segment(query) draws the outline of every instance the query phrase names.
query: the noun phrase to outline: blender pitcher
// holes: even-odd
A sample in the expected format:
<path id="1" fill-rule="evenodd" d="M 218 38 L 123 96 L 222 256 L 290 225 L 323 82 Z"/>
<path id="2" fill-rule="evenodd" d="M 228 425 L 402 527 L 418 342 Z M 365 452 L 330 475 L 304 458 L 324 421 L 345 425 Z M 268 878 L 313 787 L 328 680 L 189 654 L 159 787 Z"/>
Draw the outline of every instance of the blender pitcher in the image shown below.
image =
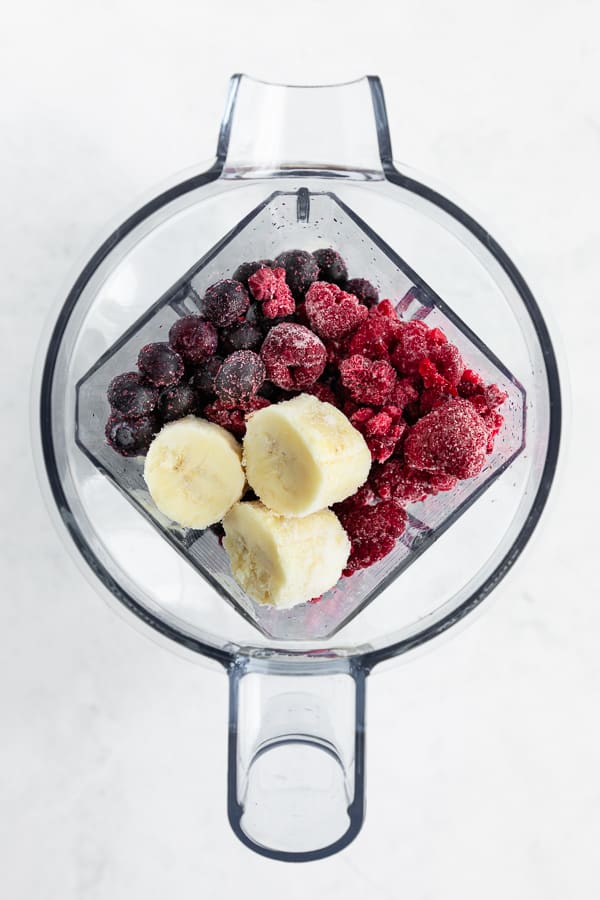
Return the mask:
<path id="1" fill-rule="evenodd" d="M 394 165 L 381 83 L 374 77 L 323 87 L 289 87 L 233 76 L 214 162 L 206 171 L 173 184 L 130 216 L 98 249 L 80 273 L 54 322 L 41 375 L 39 415 L 40 463 L 54 512 L 104 591 L 162 636 L 225 667 L 230 682 L 228 816 L 235 834 L 251 849 L 276 860 L 301 861 L 325 857 L 347 846 L 360 830 L 364 814 L 365 683 L 372 668 L 441 634 L 478 606 L 514 564 L 542 513 L 556 468 L 560 431 L 560 389 L 553 347 L 537 303 L 512 261 L 482 226 L 439 191 Z M 233 581 L 225 553 L 214 533 L 177 527 L 155 509 L 142 478 L 143 460 L 119 458 L 105 443 L 106 387 L 115 374 L 130 369 L 142 344 L 162 339 L 178 316 L 197 312 L 197 300 L 211 283 L 228 276 L 245 260 L 273 258 L 288 248 L 313 249 L 332 246 L 347 259 L 351 277 L 366 277 L 395 303 L 399 317 L 441 327 L 472 367 L 507 393 L 504 425 L 482 472 L 450 492 L 407 505 L 408 528 L 389 556 L 341 581 L 320 600 L 283 610 L 256 603 Z"/>

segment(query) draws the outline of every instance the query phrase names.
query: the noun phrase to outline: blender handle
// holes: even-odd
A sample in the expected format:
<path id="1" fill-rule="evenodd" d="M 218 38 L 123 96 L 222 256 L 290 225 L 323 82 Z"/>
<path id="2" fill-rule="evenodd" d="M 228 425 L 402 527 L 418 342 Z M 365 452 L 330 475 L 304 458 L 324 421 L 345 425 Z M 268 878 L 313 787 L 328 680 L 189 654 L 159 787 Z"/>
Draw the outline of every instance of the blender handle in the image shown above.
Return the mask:
<path id="1" fill-rule="evenodd" d="M 255 852 L 273 859 L 295 862 L 316 860 L 337 853 L 354 839 L 362 826 L 364 815 L 365 694 L 367 669 L 347 660 L 328 660 L 307 670 L 305 660 L 294 663 L 238 656 L 229 669 L 228 814 L 231 827 L 239 839 Z"/>

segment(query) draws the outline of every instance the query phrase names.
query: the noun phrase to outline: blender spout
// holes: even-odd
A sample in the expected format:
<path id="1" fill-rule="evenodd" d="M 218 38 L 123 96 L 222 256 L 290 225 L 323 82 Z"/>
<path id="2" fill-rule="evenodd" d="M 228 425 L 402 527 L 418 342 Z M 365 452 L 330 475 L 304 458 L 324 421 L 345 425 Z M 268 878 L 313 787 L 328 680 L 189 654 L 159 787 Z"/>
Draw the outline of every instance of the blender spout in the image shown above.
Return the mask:
<path id="1" fill-rule="evenodd" d="M 348 660 L 333 660 L 323 668 L 284 664 L 269 660 L 238 657 L 230 669 L 230 701 L 228 770 L 228 813 L 231 826 L 238 838 L 253 851 L 269 858 L 293 862 L 311 861 L 333 855 L 352 842 L 361 828 L 364 816 L 365 684 L 367 670 Z"/>
<path id="2" fill-rule="evenodd" d="M 391 161 L 389 129 L 381 84 L 376 76 L 366 76 L 347 83 L 317 86 L 286 85 L 269 83 L 238 74 L 232 77 L 219 137 L 217 156 L 225 178 L 251 178 L 326 172 L 332 177 L 351 177 L 365 179 L 383 179 L 385 166 Z"/>

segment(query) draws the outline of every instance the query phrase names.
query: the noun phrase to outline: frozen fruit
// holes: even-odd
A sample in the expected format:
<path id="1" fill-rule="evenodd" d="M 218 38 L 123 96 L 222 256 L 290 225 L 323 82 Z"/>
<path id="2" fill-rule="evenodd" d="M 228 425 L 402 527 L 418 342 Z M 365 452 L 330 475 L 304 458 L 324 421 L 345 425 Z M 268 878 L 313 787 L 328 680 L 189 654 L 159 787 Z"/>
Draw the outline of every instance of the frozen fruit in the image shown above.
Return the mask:
<path id="1" fill-rule="evenodd" d="M 368 317 L 359 326 L 347 343 L 347 355 L 359 354 L 372 359 L 389 359 L 390 348 L 395 341 L 401 325 L 394 312 L 393 316 L 387 315 L 385 310 L 380 310 L 380 306 L 374 306 L 369 310 Z"/>
<path id="2" fill-rule="evenodd" d="M 508 394 L 500 389 L 496 384 L 491 384 L 486 387 L 484 391 L 486 402 L 490 410 L 496 409 L 502 405 L 508 397 Z"/>
<path id="3" fill-rule="evenodd" d="M 255 352 L 248 350 L 241 350 L 233 353 L 224 360 L 216 375 L 214 389 L 218 399 L 222 402 L 233 406 L 242 406 L 247 400 L 258 392 L 265 379 L 266 369 L 261 357 Z"/>
<path id="4" fill-rule="evenodd" d="M 246 287 L 248 287 L 248 281 L 249 277 L 262 267 L 272 267 L 273 264 L 272 260 L 266 259 L 255 261 L 241 263 L 234 272 L 232 278 L 233 280 L 241 282 Z"/>
<path id="5" fill-rule="evenodd" d="M 413 376 L 397 379 L 393 386 L 388 399 L 389 404 L 403 410 L 410 404 L 419 400 L 419 379 Z"/>
<path id="6" fill-rule="evenodd" d="M 305 303 L 306 314 L 313 330 L 322 338 L 337 340 L 349 334 L 356 329 L 368 314 L 368 309 L 358 301 L 356 297 L 347 293 L 337 286 L 326 282 L 319 281 L 313 283 L 307 291 Z"/>
<path id="7" fill-rule="evenodd" d="M 324 248 L 313 251 L 313 256 L 317 262 L 319 269 L 318 276 L 318 280 L 332 282 L 338 284 L 342 284 L 347 278 L 347 269 L 345 261 L 339 253 L 332 248 Z"/>
<path id="8" fill-rule="evenodd" d="M 318 381 L 304 389 L 306 393 L 308 393 L 316 397 L 323 402 L 327 402 L 334 406 L 339 407 L 339 401 L 332 389 L 328 384 Z"/>
<path id="9" fill-rule="evenodd" d="M 469 401 L 460 398 L 450 400 L 419 420 L 412 428 L 404 445 L 404 454 L 406 462 L 413 467 L 431 472 L 442 472 L 462 479 L 476 476 L 483 468 L 488 440 L 488 430 L 481 418 Z"/>
<path id="10" fill-rule="evenodd" d="M 417 319 L 402 323 L 397 335 L 397 342 L 391 354 L 391 361 L 400 373 L 407 375 L 417 374 L 422 360 L 428 356 L 438 344 L 446 342 L 446 338 L 439 329 L 431 329 L 422 321 Z"/>
<path id="11" fill-rule="evenodd" d="M 355 509 L 374 504 L 377 498 L 369 480 L 348 497 L 344 500 L 338 503 L 333 505 L 332 509 L 338 515 L 349 512 Z"/>
<path id="12" fill-rule="evenodd" d="M 374 285 L 366 279 L 362 278 L 355 278 L 347 281 L 343 286 L 344 290 L 356 296 L 361 302 L 370 307 L 378 303 L 379 297 L 378 291 Z"/>
<path id="13" fill-rule="evenodd" d="M 261 348 L 260 354 L 266 367 L 267 378 L 278 386 L 288 390 L 302 390 L 316 381 L 322 375 L 326 361 L 326 349 L 321 340 L 306 327 L 293 323 L 282 323 L 274 327 L 269 331 Z"/>
<path id="14" fill-rule="evenodd" d="M 158 412 L 161 418 L 164 422 L 171 421 L 188 415 L 196 411 L 197 397 L 196 393 L 191 385 L 182 381 L 181 383 L 166 388 L 160 393 L 158 404 Z"/>
<path id="15" fill-rule="evenodd" d="M 371 483 L 378 497 L 385 499 L 393 499 L 401 503 L 416 502 L 424 500 L 428 495 L 435 495 L 439 492 L 452 490 L 458 484 L 455 476 L 442 473 L 429 473 L 412 468 L 400 459 L 392 458 L 374 468 L 370 478 Z"/>
<path id="16" fill-rule="evenodd" d="M 148 416 L 155 408 L 158 396 L 156 388 L 146 382 L 138 372 L 128 372 L 116 376 L 110 383 L 107 393 L 107 397 L 112 409 L 129 418 Z"/>
<path id="17" fill-rule="evenodd" d="M 344 499 L 366 481 L 371 464 L 370 453 L 362 436 L 351 424 L 342 412 L 310 395 L 302 394 L 294 398 L 256 412 L 249 417 L 244 445 L 244 459 L 248 482 L 266 506 L 282 515 L 305 516 Z"/>
<path id="18" fill-rule="evenodd" d="M 220 425 L 239 438 L 243 437 L 246 431 L 246 419 L 250 412 L 261 409 L 270 405 L 270 400 L 260 396 L 253 396 L 244 402 L 243 406 L 233 407 L 228 403 L 220 400 L 216 400 L 204 408 L 203 414 L 208 420 Z"/>
<path id="19" fill-rule="evenodd" d="M 223 362 L 222 358 L 215 356 L 210 359 L 200 366 L 190 380 L 191 385 L 202 400 L 215 395 L 215 382 L 216 376 Z"/>
<path id="20" fill-rule="evenodd" d="M 280 254 L 274 261 L 275 267 L 283 267 L 286 272 L 286 281 L 296 299 L 301 299 L 304 294 L 312 283 L 317 280 L 319 268 L 317 263 L 312 254 L 302 250 L 291 250 Z"/>
<path id="21" fill-rule="evenodd" d="M 178 382 L 184 375 L 184 365 L 182 357 L 165 342 L 156 342 L 145 345 L 139 352 L 137 363 L 140 370 L 152 384 L 158 387 L 169 386 Z"/>
<path id="22" fill-rule="evenodd" d="M 244 314 L 249 304 L 249 298 L 247 290 L 241 282 L 230 279 L 224 279 L 210 286 L 207 290 L 201 303 L 201 311 L 215 326 L 224 327 L 234 324 L 238 318 Z"/>
<path id="23" fill-rule="evenodd" d="M 238 350 L 250 350 L 259 351 L 264 336 L 262 331 L 258 326 L 246 321 L 222 330 L 220 338 L 220 343 L 223 354 L 227 355 Z"/>
<path id="24" fill-rule="evenodd" d="M 434 409 L 438 408 L 449 400 L 454 394 L 449 393 L 445 382 L 440 386 L 431 386 L 424 389 L 420 396 L 418 406 L 418 419 L 426 415 Z"/>
<path id="25" fill-rule="evenodd" d="M 434 364 L 438 372 L 455 390 L 458 385 L 464 372 L 464 364 L 460 352 L 456 346 L 450 342 L 446 342 L 435 344 L 430 351 L 429 358 Z M 431 342 L 431 332 L 430 334 L 430 344 Z"/>
<path id="26" fill-rule="evenodd" d="M 464 398 L 468 398 L 483 393 L 485 385 L 483 378 L 479 374 L 474 371 L 469 369 L 465 369 L 458 385 L 458 395 Z"/>
<path id="27" fill-rule="evenodd" d="M 295 312 L 295 302 L 290 289 L 285 280 L 285 269 L 281 267 L 273 269 L 265 267 L 257 270 L 248 280 L 249 287 L 254 298 L 262 303 L 262 315 L 269 319 L 288 316 Z"/>
<path id="28" fill-rule="evenodd" d="M 378 411 L 374 410 L 369 407 L 361 407 L 350 416 L 351 423 L 363 434 L 374 461 L 382 462 L 390 457 L 394 451 L 397 443 L 406 428 L 406 424 L 403 420 L 401 410 L 392 406 L 387 406 Z"/>
<path id="29" fill-rule="evenodd" d="M 185 527 L 203 529 L 219 521 L 242 495 L 245 483 L 245 479 L 241 463 L 241 446 L 226 430 L 202 418 L 187 416 L 164 426 L 151 445 L 144 465 L 144 478 L 153 501 L 165 516 Z"/>
<path id="30" fill-rule="evenodd" d="M 224 519 L 225 536 L 223 545 L 229 557 L 233 575 L 248 594 L 258 602 L 285 609 L 310 600 L 336 584 L 347 561 L 350 548 L 348 539 L 335 515 L 329 510 L 323 509 L 303 518 L 282 517 L 268 509 L 260 502 L 237 503 Z"/>
<path id="31" fill-rule="evenodd" d="M 213 324 L 200 316 L 190 315 L 179 319 L 174 323 L 169 332 L 169 342 L 172 348 L 181 356 L 185 363 L 197 365 L 210 358 L 215 352 L 217 348 L 218 338 L 217 332 Z"/>
<path id="32" fill-rule="evenodd" d="M 372 360 L 360 355 L 353 355 L 343 360 L 339 367 L 342 383 L 348 390 L 353 400 L 361 404 L 383 405 L 388 399 L 396 380 L 396 373 L 390 364 L 385 360 Z"/>
<path id="33" fill-rule="evenodd" d="M 365 506 L 338 513 L 340 521 L 350 540 L 351 551 L 344 575 L 350 575 L 355 571 L 369 566 L 383 558 L 393 549 L 397 540 L 403 534 L 406 524 L 406 513 L 394 500 L 386 500 L 372 506 Z"/>
<path id="34" fill-rule="evenodd" d="M 107 442 L 113 449 L 121 455 L 127 457 L 142 455 L 146 453 L 155 433 L 155 422 L 153 418 L 148 416 L 132 419 L 125 418 L 118 413 L 110 417 L 107 422 L 105 432 Z"/>

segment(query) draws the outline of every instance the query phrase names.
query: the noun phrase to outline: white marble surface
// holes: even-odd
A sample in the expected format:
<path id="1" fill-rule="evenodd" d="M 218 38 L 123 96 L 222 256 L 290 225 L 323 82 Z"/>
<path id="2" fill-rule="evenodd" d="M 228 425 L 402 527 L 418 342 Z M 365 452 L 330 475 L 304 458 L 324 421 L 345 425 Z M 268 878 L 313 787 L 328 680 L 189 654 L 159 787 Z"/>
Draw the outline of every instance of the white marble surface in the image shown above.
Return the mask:
<path id="1" fill-rule="evenodd" d="M 600 822 L 599 726 L 600 674 L 595 451 L 589 449 L 599 438 L 595 376 L 599 342 L 600 148 L 598 5 L 594 0 L 511 0 L 493 5 L 470 0 L 367 4 L 363 9 L 343 2 L 201 4 L 197 2 L 24 0 L 4 8 L 0 42 L 1 181 L 0 252 L 0 400 L 2 489 L 0 527 L 2 629 L 0 633 L 0 879 L 2 896 L 16 900 L 138 900 L 249 897 L 409 898 L 413 900 L 556 900 L 598 897 Z M 163 177 L 211 155 L 228 76 L 237 69 L 277 80 L 328 82 L 376 71 L 384 80 L 397 157 L 439 177 L 483 210 L 485 223 L 512 249 L 554 323 L 570 368 L 572 410 L 566 431 L 567 460 L 552 510 L 534 543 L 474 625 L 410 663 L 374 676 L 370 685 L 367 822 L 356 844 L 334 859 L 300 867 L 268 862 L 245 850 L 229 832 L 224 810 L 226 679 L 154 646 L 107 609 L 67 556 L 41 505 L 30 459 L 27 388 L 41 323 L 87 249 L 97 244 L 106 223 Z"/>

